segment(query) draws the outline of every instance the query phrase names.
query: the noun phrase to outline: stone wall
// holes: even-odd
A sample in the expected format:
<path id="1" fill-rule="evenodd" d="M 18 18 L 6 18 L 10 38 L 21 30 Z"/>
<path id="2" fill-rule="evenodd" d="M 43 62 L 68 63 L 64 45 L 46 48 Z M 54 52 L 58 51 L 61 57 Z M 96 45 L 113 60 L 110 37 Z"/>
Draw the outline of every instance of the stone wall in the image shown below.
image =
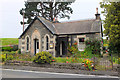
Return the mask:
<path id="1" fill-rule="evenodd" d="M 55 45 L 55 38 L 57 37 L 51 33 L 40 21 L 36 20 L 35 21 L 22 37 L 23 38 L 19 39 L 20 43 L 19 41 L 19 48 L 21 49 L 22 53 L 26 53 L 27 52 L 31 53 L 33 56 L 34 52 L 34 41 L 32 41 L 36 38 L 40 39 L 39 40 L 39 47 L 40 45 L 39 49 L 40 53 L 41 51 L 45 51 L 45 44 L 46 46 L 45 42 L 45 38 L 44 38 L 47 34 L 49 38 L 49 44 L 51 42 Z M 26 38 L 28 35 L 30 39 L 30 43 L 29 47 L 30 45 L 30 50 L 28 51 L 26 49 L 26 41 L 27 43 Z M 54 45 L 54 48 L 52 49 L 49 48 L 48 52 L 49 51 L 54 57 L 55 55 L 55 47 Z"/>
<path id="2" fill-rule="evenodd" d="M 78 63 L 59 63 L 45 64 L 37 64 L 30 61 L 8 61 L 4 64 L 7 65 L 13 65 L 22 66 L 26 66 L 39 67 L 53 68 L 67 69 L 72 69 L 85 70 L 85 68 L 82 64 Z"/>

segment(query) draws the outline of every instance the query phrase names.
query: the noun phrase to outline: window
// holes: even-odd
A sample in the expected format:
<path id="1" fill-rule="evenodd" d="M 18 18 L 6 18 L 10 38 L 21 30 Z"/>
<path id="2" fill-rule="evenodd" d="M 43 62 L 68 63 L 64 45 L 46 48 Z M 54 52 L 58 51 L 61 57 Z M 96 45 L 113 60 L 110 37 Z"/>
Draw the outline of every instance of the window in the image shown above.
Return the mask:
<path id="1" fill-rule="evenodd" d="M 39 49 L 39 42 L 37 42 L 37 49 Z"/>
<path id="2" fill-rule="evenodd" d="M 78 47 L 79 51 L 84 51 L 85 45 L 84 43 L 85 39 L 86 38 L 78 38 Z"/>
<path id="3" fill-rule="evenodd" d="M 79 38 L 79 43 L 82 42 L 84 42 L 84 38 Z"/>
<path id="4" fill-rule="evenodd" d="M 29 38 L 27 36 L 27 50 L 29 50 Z"/>
<path id="5" fill-rule="evenodd" d="M 50 49 L 49 48 L 49 39 L 47 35 L 46 37 L 46 50 Z"/>

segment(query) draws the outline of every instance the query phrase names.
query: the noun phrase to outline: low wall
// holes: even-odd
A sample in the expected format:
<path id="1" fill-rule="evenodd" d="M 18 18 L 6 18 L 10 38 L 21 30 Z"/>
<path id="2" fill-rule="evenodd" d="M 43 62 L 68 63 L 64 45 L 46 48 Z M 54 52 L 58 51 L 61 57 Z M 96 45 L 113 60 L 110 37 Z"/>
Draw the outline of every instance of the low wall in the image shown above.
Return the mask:
<path id="1" fill-rule="evenodd" d="M 39 67 L 53 68 L 66 69 L 70 69 L 81 70 L 85 70 L 85 68 L 83 64 L 77 63 L 59 63 L 45 64 L 37 64 L 31 61 L 8 61 L 4 64 L 7 65 L 12 65 L 25 66 Z M 113 67 L 113 71 L 120 71 L 120 65 L 117 65 Z M 119 73 L 120 75 L 120 72 Z"/>
<path id="2" fill-rule="evenodd" d="M 7 65 L 12 65 L 25 66 L 39 67 L 53 68 L 58 68 L 62 69 L 60 68 L 65 69 L 72 69 L 85 70 L 85 68 L 82 64 L 78 63 L 59 63 L 45 64 L 37 64 L 31 61 L 8 61 L 4 64 Z"/>

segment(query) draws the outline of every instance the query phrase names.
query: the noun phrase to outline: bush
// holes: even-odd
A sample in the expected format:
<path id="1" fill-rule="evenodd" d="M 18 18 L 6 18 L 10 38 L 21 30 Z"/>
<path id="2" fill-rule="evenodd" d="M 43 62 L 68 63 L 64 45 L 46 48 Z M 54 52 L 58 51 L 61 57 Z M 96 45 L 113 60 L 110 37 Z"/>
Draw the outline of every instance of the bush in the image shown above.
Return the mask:
<path id="1" fill-rule="evenodd" d="M 2 51 L 11 51 L 9 52 L 13 51 L 17 51 L 18 49 L 18 45 L 12 45 L 10 46 L 2 47 Z"/>
<path id="2" fill-rule="evenodd" d="M 2 47 L 2 51 L 12 51 L 12 47 L 8 46 L 9 47 Z"/>
<path id="3" fill-rule="evenodd" d="M 6 62 L 6 54 L 0 54 L 0 61 L 4 62 L 5 60 Z"/>
<path id="4" fill-rule="evenodd" d="M 88 59 L 85 59 L 83 62 L 86 69 L 87 70 L 93 71 L 92 70 L 94 71 L 95 68 L 93 64 L 94 62 Z"/>
<path id="5" fill-rule="evenodd" d="M 13 60 L 13 58 L 14 58 L 12 54 L 8 54 L 10 55 L 7 55 L 7 60 Z"/>
<path id="6" fill-rule="evenodd" d="M 76 41 L 71 47 L 69 44 L 68 49 L 69 53 L 70 52 L 69 56 L 76 57 L 76 54 L 79 54 L 81 52 L 78 50 L 77 43 Z"/>
<path id="7" fill-rule="evenodd" d="M 39 64 L 43 64 L 47 63 L 50 64 L 51 63 L 53 59 L 52 55 L 48 52 L 44 51 L 37 53 L 34 58 L 33 61 L 34 62 Z"/>
<path id="8" fill-rule="evenodd" d="M 19 49 L 18 52 L 18 54 L 21 54 L 21 49 Z"/>
<path id="9" fill-rule="evenodd" d="M 101 41 L 97 39 L 90 39 L 85 41 L 86 46 L 86 50 L 87 49 L 92 51 L 92 54 L 99 54 L 100 55 L 101 48 L 100 50 L 101 45 Z"/>
<path id="10" fill-rule="evenodd" d="M 17 52 L 15 51 L 10 51 L 12 52 L 6 51 L 2 51 L 2 54 L 15 54 Z"/>

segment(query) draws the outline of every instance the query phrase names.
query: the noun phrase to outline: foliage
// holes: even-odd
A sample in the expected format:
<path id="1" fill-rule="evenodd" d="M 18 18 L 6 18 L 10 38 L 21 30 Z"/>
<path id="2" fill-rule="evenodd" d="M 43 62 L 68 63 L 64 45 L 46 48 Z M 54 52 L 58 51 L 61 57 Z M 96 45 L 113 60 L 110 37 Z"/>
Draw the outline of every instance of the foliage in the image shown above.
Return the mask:
<path id="1" fill-rule="evenodd" d="M 7 47 L 2 47 L 2 51 L 12 51 L 13 48 L 9 46 Z"/>
<path id="2" fill-rule="evenodd" d="M 44 51 L 37 53 L 34 58 L 33 61 L 34 62 L 39 64 L 43 64 L 47 63 L 50 64 L 51 63 L 53 59 L 52 55 L 48 52 Z"/>
<path id="3" fill-rule="evenodd" d="M 98 57 L 96 56 L 100 55 L 100 46 L 101 48 L 100 40 L 94 39 L 95 40 L 90 39 L 88 40 L 86 40 L 85 43 L 86 47 L 84 51 L 79 51 L 77 46 L 77 42 L 76 42 L 71 46 L 72 47 L 68 46 L 68 50 L 71 54 L 72 52 L 71 57 L 84 58 L 91 58 L 95 56 Z"/>
<path id="4" fill-rule="evenodd" d="M 120 58 L 118 58 L 118 64 L 120 64 Z"/>
<path id="5" fill-rule="evenodd" d="M 13 60 L 14 59 L 13 55 L 9 54 L 8 53 L 6 61 L 7 60 Z"/>
<path id="6" fill-rule="evenodd" d="M 21 49 L 19 49 L 18 52 L 18 54 L 21 54 Z"/>
<path id="7" fill-rule="evenodd" d="M 86 50 L 88 50 L 92 52 L 92 54 L 99 54 L 100 55 L 101 48 L 100 50 L 101 45 L 101 41 L 97 39 L 90 39 L 85 41 L 86 46 Z"/>
<path id="8" fill-rule="evenodd" d="M 84 63 L 84 65 L 87 71 L 88 70 L 94 70 L 95 68 L 93 64 L 94 62 L 88 59 L 86 59 L 81 63 Z"/>
<path id="9" fill-rule="evenodd" d="M 4 62 L 6 61 L 6 54 L 0 54 L 0 63 L 1 61 Z"/>
<path id="10" fill-rule="evenodd" d="M 2 41 L 2 46 L 11 45 L 18 45 L 18 38 L 0 38 Z"/>
<path id="11" fill-rule="evenodd" d="M 24 61 L 32 61 L 33 59 L 33 58 L 30 54 L 30 53 L 19 54 L 17 53 L 12 56 L 14 56 L 13 60 Z"/>
<path id="12" fill-rule="evenodd" d="M 29 54 L 23 53 L 25 54 L 18 54 L 18 52 L 17 51 L 13 51 L 9 52 L 8 51 L 4 51 L 3 53 L 2 51 L 2 55 L 5 55 L 3 56 L 4 60 L 3 58 L 4 61 L 8 60 L 12 60 L 25 61 L 32 61 L 33 59 L 33 57 Z M 2 57 L 1 56 L 1 58 L 2 58 Z"/>
<path id="13" fill-rule="evenodd" d="M 14 54 L 18 52 L 15 51 L 10 51 L 12 52 L 6 51 L 2 51 L 2 54 Z"/>
<path id="14" fill-rule="evenodd" d="M 102 8 L 105 10 L 101 12 L 104 14 L 105 17 L 104 24 L 105 31 L 104 29 L 104 34 L 109 37 L 109 43 L 110 41 L 109 47 L 111 51 L 118 51 L 116 52 L 120 53 L 120 2 L 101 2 L 100 5 L 101 3 L 101 8 Z"/>
<path id="15" fill-rule="evenodd" d="M 51 2 L 25 2 L 25 9 L 22 8 L 20 11 L 20 14 L 23 15 L 22 10 L 25 10 L 25 14 L 24 18 L 27 19 L 27 23 L 26 21 L 25 24 L 29 24 L 34 16 L 35 14 L 36 16 L 36 14 L 41 16 L 46 19 L 50 21 L 54 21 L 52 20 L 57 17 L 63 18 L 67 17 L 69 20 L 70 16 L 68 15 L 72 14 L 73 11 L 71 7 L 68 6 L 71 5 L 71 2 L 56 2 L 55 5 Z M 22 24 L 23 24 L 22 20 L 21 23 Z"/>
<path id="16" fill-rule="evenodd" d="M 68 46 L 68 50 L 71 54 L 72 53 L 73 56 L 76 56 L 74 55 L 81 52 L 79 51 L 77 46 L 77 42 L 76 42 L 71 46 L 72 47 Z"/>
<path id="17" fill-rule="evenodd" d="M 62 58 L 60 57 L 56 57 L 56 63 L 82 63 L 83 59 L 84 58 L 80 58 L 74 57 L 75 58 L 71 57 L 66 57 Z"/>
<path id="18" fill-rule="evenodd" d="M 13 51 L 17 51 L 18 49 L 18 45 L 12 45 L 8 46 L 2 47 L 2 51 L 11 51 L 9 52 Z"/>

